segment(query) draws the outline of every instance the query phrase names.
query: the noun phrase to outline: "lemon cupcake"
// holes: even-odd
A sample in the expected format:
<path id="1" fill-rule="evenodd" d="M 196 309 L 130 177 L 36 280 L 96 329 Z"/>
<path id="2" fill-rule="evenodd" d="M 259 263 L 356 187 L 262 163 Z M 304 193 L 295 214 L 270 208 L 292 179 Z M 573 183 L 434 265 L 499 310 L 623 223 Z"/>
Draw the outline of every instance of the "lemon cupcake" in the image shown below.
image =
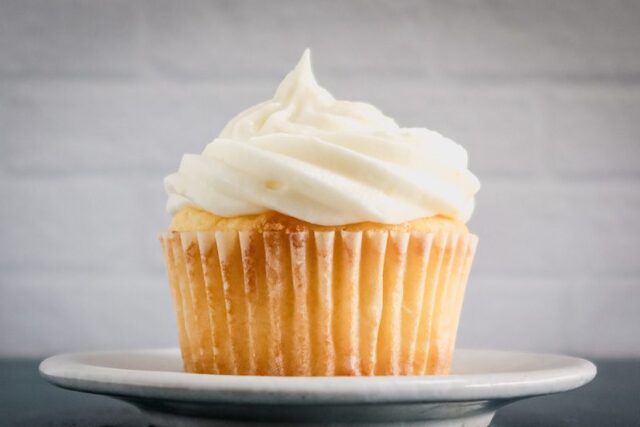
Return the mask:
<path id="1" fill-rule="evenodd" d="M 238 114 L 200 155 L 184 155 L 178 171 L 165 179 L 169 211 L 174 215 L 170 227 L 161 237 L 177 318 L 184 370 L 197 373 L 253 375 L 407 375 L 446 374 L 450 368 L 464 291 L 478 239 L 464 225 L 471 215 L 479 182 L 467 167 L 466 150 L 434 131 L 420 128 L 402 128 L 370 104 L 337 100 L 315 82 L 307 50 L 294 70 L 287 75 L 273 98 Z"/>

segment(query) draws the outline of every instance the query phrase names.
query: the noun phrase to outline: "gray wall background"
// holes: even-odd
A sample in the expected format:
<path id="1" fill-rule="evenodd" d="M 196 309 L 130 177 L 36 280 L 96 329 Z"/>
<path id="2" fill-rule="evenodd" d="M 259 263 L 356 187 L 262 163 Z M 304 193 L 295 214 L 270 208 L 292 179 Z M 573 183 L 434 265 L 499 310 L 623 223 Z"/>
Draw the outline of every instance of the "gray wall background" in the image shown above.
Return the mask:
<path id="1" fill-rule="evenodd" d="M 340 98 L 371 102 L 405 126 L 426 126 L 448 135 L 468 148 L 472 169 L 483 182 L 471 228 L 482 238 L 469 287 L 461 324 L 459 345 L 562 352 L 602 356 L 640 356 L 640 2 L 634 1 L 311 1 L 141 1 L 1 0 L 0 15 L 0 355 L 38 355 L 66 350 L 166 346 L 176 343 L 174 320 L 157 235 L 168 224 L 161 178 L 176 169 L 183 152 L 199 152 L 235 112 L 270 97 L 307 45 L 312 48 L 317 79 Z"/>

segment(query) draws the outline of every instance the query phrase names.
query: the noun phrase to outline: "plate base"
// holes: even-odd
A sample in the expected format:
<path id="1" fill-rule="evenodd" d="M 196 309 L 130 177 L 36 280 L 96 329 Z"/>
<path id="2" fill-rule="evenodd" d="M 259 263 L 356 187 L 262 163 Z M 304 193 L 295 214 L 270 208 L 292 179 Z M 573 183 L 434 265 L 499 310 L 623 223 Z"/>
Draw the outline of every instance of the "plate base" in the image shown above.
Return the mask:
<path id="1" fill-rule="evenodd" d="M 489 425 L 497 408 L 503 405 L 488 404 L 488 402 L 464 402 L 459 405 L 445 404 L 399 405 L 387 406 L 381 411 L 372 406 L 361 407 L 349 405 L 343 408 L 304 407 L 292 409 L 266 408 L 257 411 L 255 406 L 229 408 L 219 411 L 212 409 L 210 414 L 192 415 L 181 415 L 180 412 L 193 414 L 193 408 L 177 408 L 155 409 L 144 404 L 134 404 L 147 416 L 150 423 L 157 427 L 255 427 L 259 426 L 288 427 L 300 426 L 363 427 L 397 426 L 408 427 L 485 427 Z M 249 412 L 252 419 L 246 419 Z M 318 419 L 326 420 L 318 423 Z"/>

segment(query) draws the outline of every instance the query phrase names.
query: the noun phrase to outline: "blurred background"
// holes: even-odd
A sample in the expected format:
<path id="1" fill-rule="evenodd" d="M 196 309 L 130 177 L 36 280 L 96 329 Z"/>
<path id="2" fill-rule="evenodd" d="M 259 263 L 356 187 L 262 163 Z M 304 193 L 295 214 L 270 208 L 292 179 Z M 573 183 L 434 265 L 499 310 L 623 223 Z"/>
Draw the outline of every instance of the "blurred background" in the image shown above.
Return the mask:
<path id="1" fill-rule="evenodd" d="M 563 352 L 586 356 L 640 357 L 640 1 L 331 1 L 144 1 L 0 0 L 0 356 L 41 355 L 68 350 L 171 346 L 177 343 L 173 311 L 157 236 L 168 224 L 162 178 L 176 169 L 183 152 L 199 153 L 237 111 L 269 98 L 306 47 L 311 47 L 317 79 L 338 98 L 370 102 L 405 126 L 426 126 L 450 137 L 468 149 L 472 170 L 483 182 L 470 228 L 480 236 L 479 254 L 468 287 L 459 338 L 459 346 Z"/>

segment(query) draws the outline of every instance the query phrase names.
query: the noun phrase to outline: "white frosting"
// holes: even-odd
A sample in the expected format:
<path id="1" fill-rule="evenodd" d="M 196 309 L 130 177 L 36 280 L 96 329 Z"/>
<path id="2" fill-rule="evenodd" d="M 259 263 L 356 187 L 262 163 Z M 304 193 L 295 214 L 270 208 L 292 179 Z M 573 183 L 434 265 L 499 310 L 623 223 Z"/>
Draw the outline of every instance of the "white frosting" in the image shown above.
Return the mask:
<path id="1" fill-rule="evenodd" d="M 287 75 L 272 99 L 245 110 L 230 121 L 219 135 L 200 155 L 185 154 L 178 171 L 164 179 L 168 198 L 167 210 L 173 213 L 185 206 L 196 206 L 220 216 L 228 217 L 275 211 L 315 224 L 338 225 L 367 221 L 394 224 L 439 214 L 467 221 L 474 210 L 474 195 L 479 189 L 479 181 L 467 168 L 467 153 L 462 147 L 436 132 L 422 128 L 400 128 L 394 121 L 369 104 L 337 100 L 317 83 L 311 69 L 310 55 L 307 49 L 294 70 Z"/>

